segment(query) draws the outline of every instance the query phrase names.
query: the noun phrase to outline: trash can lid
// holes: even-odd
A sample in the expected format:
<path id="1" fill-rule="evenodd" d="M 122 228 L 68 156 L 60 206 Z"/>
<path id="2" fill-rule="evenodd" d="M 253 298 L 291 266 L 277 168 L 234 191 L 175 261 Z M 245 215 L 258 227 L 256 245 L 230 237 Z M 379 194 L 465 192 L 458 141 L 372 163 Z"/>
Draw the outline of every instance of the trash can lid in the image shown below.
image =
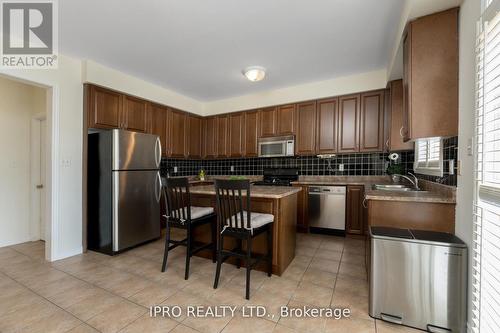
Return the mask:
<path id="1" fill-rule="evenodd" d="M 459 238 L 453 234 L 449 233 L 432 231 L 420 230 L 410 229 L 411 232 L 416 240 L 435 242 L 461 246 L 466 246 L 466 244 Z"/>
<path id="2" fill-rule="evenodd" d="M 404 229 L 389 227 L 381 227 L 374 226 L 370 227 L 371 236 L 381 236 L 399 238 L 409 239 L 413 239 L 414 238 L 412 234 L 409 229 Z"/>

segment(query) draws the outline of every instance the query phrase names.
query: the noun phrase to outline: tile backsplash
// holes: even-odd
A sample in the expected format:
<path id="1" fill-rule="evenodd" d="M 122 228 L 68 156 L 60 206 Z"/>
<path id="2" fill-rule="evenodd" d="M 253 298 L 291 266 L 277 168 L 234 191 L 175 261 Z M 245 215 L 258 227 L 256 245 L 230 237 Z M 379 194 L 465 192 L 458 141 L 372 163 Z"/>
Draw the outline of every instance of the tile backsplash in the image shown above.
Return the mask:
<path id="1" fill-rule="evenodd" d="M 265 158 L 251 158 L 204 160 L 162 159 L 161 167 L 162 175 L 169 173 L 173 176 L 196 176 L 200 169 L 204 169 L 207 175 L 262 175 L 263 169 L 274 167 L 295 167 L 299 169 L 300 175 L 332 175 L 336 176 L 375 175 L 384 175 L 388 162 L 388 153 L 362 153 L 358 154 L 340 154 L 330 160 L 330 166 L 327 160 L 313 156 L 299 157 Z M 456 186 L 457 182 L 457 157 L 458 137 L 452 137 L 443 140 L 444 173 L 443 177 L 430 176 L 418 174 L 419 178 L 446 185 Z M 399 151 L 400 157 L 399 163 L 403 165 L 404 172 L 413 171 L 414 151 Z M 449 172 L 449 160 L 454 160 L 455 170 L 452 176 Z M 343 171 L 341 171 L 341 165 L 343 165 Z M 178 169 L 174 173 L 174 167 Z"/>
<path id="2" fill-rule="evenodd" d="M 299 157 L 261 158 L 224 159 L 212 160 L 191 160 L 163 159 L 161 168 L 163 176 L 168 172 L 174 176 L 190 176 L 197 175 L 200 169 L 204 169 L 207 175 L 262 175 L 263 169 L 277 167 L 294 167 L 299 169 L 300 175 L 343 175 L 347 176 L 362 175 L 384 175 L 388 162 L 388 153 L 361 153 L 359 154 L 346 154 L 338 155 L 330 160 L 330 166 L 326 159 L 321 159 L 315 156 Z M 414 155 L 413 151 L 399 152 L 401 156 L 400 162 L 403 166 L 404 172 L 412 170 Z M 175 167 L 177 167 L 177 172 L 173 172 Z M 344 168 L 341 172 L 341 164 Z"/>

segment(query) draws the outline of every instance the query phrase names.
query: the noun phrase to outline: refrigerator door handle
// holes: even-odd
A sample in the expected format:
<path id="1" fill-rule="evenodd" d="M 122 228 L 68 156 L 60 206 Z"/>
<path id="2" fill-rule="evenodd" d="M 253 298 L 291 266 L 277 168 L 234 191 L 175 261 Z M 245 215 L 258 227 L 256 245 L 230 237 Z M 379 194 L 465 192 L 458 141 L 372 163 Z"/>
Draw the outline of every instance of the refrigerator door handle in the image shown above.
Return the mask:
<path id="1" fill-rule="evenodd" d="M 155 188 L 156 192 L 155 194 L 157 202 L 160 202 L 161 196 L 161 189 L 162 191 L 161 177 L 159 171 L 155 180 Z"/>
<path id="2" fill-rule="evenodd" d="M 161 149 L 161 145 L 160 138 L 158 137 L 155 144 L 155 158 L 156 166 L 159 167 L 161 162 L 161 153 L 162 155 Z"/>

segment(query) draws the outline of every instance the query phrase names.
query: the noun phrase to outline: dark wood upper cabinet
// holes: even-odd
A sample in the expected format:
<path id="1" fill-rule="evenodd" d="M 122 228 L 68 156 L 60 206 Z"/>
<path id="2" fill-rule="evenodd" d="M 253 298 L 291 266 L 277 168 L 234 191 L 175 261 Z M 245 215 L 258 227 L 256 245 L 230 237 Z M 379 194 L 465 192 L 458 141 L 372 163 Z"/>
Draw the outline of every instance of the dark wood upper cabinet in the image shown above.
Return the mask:
<path id="1" fill-rule="evenodd" d="M 244 156 L 249 157 L 254 157 L 258 156 L 258 151 L 257 140 L 259 135 L 258 131 L 259 127 L 259 111 L 248 111 L 244 113 Z"/>
<path id="2" fill-rule="evenodd" d="M 160 139 L 162 151 L 162 156 L 168 156 L 167 137 L 167 124 L 168 110 L 166 107 L 156 104 L 151 103 L 149 106 L 149 119 L 148 132 L 155 135 L 158 135 Z"/>
<path id="3" fill-rule="evenodd" d="M 123 98 L 123 114 L 124 124 L 123 128 L 131 131 L 142 132 L 147 132 L 147 118 L 148 104 L 146 100 L 140 99 L 135 97 L 124 95 Z"/>
<path id="4" fill-rule="evenodd" d="M 228 121 L 229 117 L 226 115 L 222 115 L 224 116 L 217 116 L 217 157 L 227 157 L 228 155 Z"/>
<path id="5" fill-rule="evenodd" d="M 202 135 L 203 131 L 202 126 L 202 118 L 197 116 L 189 115 L 187 117 L 187 126 L 186 137 L 188 149 L 188 154 L 187 154 L 189 158 L 201 158 L 203 150 L 202 147 L 202 140 L 203 142 Z"/>
<path id="6" fill-rule="evenodd" d="M 359 94 L 339 97 L 339 115 L 338 138 L 338 144 L 337 151 L 340 153 L 355 152 L 359 152 L 359 120 L 360 98 Z"/>
<path id="7" fill-rule="evenodd" d="M 332 99 L 321 100 L 317 102 L 317 135 L 316 152 L 319 154 L 324 154 L 335 153 L 337 150 L 337 135 L 338 101 L 337 97 Z"/>
<path id="8" fill-rule="evenodd" d="M 169 112 L 169 121 L 168 119 L 169 128 L 170 146 L 171 144 L 170 152 L 169 156 L 174 157 L 183 158 L 187 156 L 186 134 L 187 122 L 187 114 L 181 111 L 174 109 L 170 109 Z"/>
<path id="9" fill-rule="evenodd" d="M 396 80 L 389 83 L 388 96 L 389 119 L 388 124 L 388 146 L 391 151 L 404 150 L 409 150 L 414 148 L 413 142 L 404 142 L 403 137 L 404 133 L 403 120 L 403 80 Z"/>
<path id="10" fill-rule="evenodd" d="M 361 94 L 360 130 L 360 152 L 371 152 L 382 151 L 384 143 L 383 141 L 384 135 L 384 97 L 385 91 L 383 90 Z"/>
<path id="11" fill-rule="evenodd" d="M 408 23 L 403 41 L 403 64 L 404 116 L 403 120 L 405 141 L 421 138 L 454 136 L 458 136 L 458 7 L 422 17 Z"/>
<path id="12" fill-rule="evenodd" d="M 277 107 L 269 107 L 260 110 L 259 113 L 260 113 L 259 118 L 260 125 L 259 127 L 260 137 L 264 137 L 275 136 L 277 133 Z"/>
<path id="13" fill-rule="evenodd" d="M 85 87 L 90 90 L 89 95 L 88 128 L 98 128 L 103 129 L 120 128 L 123 126 L 122 111 L 122 96 L 120 93 L 108 90 L 97 86 L 90 85 Z"/>
<path id="14" fill-rule="evenodd" d="M 242 157 L 244 152 L 245 128 L 245 113 L 235 113 L 228 116 L 229 127 L 228 131 L 229 143 L 229 157 Z"/>
<path id="15" fill-rule="evenodd" d="M 296 155 L 311 155 L 315 154 L 316 150 L 316 101 L 311 101 L 313 102 L 308 102 L 297 104 L 297 110 L 296 112 L 297 126 L 295 148 Z"/>
<path id="16" fill-rule="evenodd" d="M 346 232 L 352 234 L 363 234 L 364 230 L 364 208 L 363 204 L 364 196 L 364 185 L 353 185 L 351 186 L 347 186 L 346 205 Z"/>
<path id="17" fill-rule="evenodd" d="M 208 117 L 203 120 L 204 126 L 204 151 L 203 155 L 207 158 L 215 158 L 217 155 L 217 117 Z"/>
<path id="18" fill-rule="evenodd" d="M 283 105 L 278 107 L 277 112 L 277 125 L 278 129 L 276 135 L 291 135 L 295 134 L 296 122 L 295 104 L 289 105 Z"/>

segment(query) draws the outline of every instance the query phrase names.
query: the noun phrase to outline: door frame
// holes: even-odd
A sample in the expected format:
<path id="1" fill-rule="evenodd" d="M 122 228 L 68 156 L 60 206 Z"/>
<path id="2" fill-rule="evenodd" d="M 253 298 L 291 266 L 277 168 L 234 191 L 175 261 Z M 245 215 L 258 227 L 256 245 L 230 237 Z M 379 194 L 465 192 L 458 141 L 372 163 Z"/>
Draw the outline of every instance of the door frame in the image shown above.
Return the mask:
<path id="1" fill-rule="evenodd" d="M 41 121 L 46 121 L 47 119 L 46 113 L 39 113 L 32 116 L 30 130 L 31 137 L 30 140 L 30 202 L 30 237 L 31 241 L 34 241 L 42 239 L 39 216 L 40 218 L 40 192 L 36 187 L 38 184 L 38 179 L 40 174 L 41 144 L 40 140 L 41 132 Z M 43 239 L 47 239 L 47 235 L 43 235 Z M 45 231 L 47 231 L 46 227 Z"/>
<path id="2" fill-rule="evenodd" d="M 45 252 L 45 260 L 50 261 L 58 260 L 61 255 L 59 248 L 59 232 L 60 228 L 59 207 L 59 185 L 61 173 L 58 161 L 60 157 L 59 151 L 60 131 L 59 125 L 60 113 L 60 86 L 52 80 L 39 77 L 35 80 L 22 78 L 11 74 L 0 73 L 2 77 L 12 80 L 39 87 L 46 90 L 46 163 L 46 200 L 45 213 L 46 229 Z"/>

